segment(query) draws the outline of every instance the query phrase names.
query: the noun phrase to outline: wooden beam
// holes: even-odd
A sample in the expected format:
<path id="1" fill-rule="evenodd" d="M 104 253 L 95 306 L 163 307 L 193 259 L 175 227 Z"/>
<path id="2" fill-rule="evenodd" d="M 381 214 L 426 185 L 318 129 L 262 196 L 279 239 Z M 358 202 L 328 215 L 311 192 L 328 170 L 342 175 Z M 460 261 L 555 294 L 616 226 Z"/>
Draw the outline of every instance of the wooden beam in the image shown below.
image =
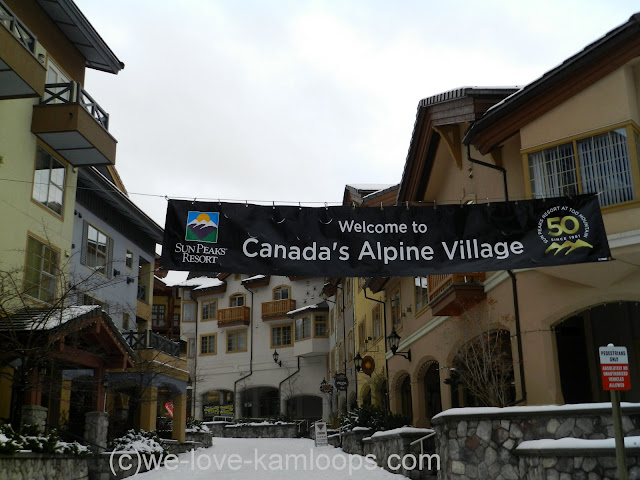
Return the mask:
<path id="1" fill-rule="evenodd" d="M 433 130 L 437 132 L 444 140 L 452 157 L 455 161 L 458 169 L 462 169 L 462 153 L 460 135 L 460 130 L 458 125 L 443 125 L 441 126 L 432 126 Z"/>
<path id="2" fill-rule="evenodd" d="M 53 358 L 71 363 L 85 366 L 93 368 L 102 368 L 107 361 L 104 357 L 73 347 L 66 345 L 62 351 L 52 351 L 49 355 Z"/>

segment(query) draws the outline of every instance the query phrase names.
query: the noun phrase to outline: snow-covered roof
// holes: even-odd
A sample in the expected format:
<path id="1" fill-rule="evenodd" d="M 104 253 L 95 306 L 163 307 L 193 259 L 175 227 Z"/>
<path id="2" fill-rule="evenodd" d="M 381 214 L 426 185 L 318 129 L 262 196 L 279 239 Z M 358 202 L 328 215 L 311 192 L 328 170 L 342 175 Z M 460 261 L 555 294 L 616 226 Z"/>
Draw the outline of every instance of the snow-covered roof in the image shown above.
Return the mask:
<path id="1" fill-rule="evenodd" d="M 0 329 L 6 329 L 7 326 L 12 329 L 19 330 L 49 330 L 60 326 L 70 321 L 94 311 L 100 311 L 102 307 L 98 305 L 82 305 L 53 309 L 47 308 L 25 309 L 15 313 L 10 318 L 10 325 L 4 322 L 0 323 Z"/>
<path id="2" fill-rule="evenodd" d="M 187 280 L 188 274 L 190 272 L 182 271 L 176 271 L 172 270 L 167 272 L 167 274 L 164 278 L 156 277 L 168 287 L 177 286 L 181 283 Z"/>
<path id="3" fill-rule="evenodd" d="M 326 301 L 324 301 L 317 304 L 306 305 L 306 306 L 287 312 L 287 316 L 294 316 L 301 313 L 308 311 L 315 310 L 319 309 L 328 311 L 328 305 Z"/>
<path id="4" fill-rule="evenodd" d="M 219 286 L 224 285 L 225 282 L 217 278 L 202 276 L 203 277 L 190 278 L 176 284 L 172 286 L 185 287 L 196 287 L 192 290 L 200 290 Z"/>

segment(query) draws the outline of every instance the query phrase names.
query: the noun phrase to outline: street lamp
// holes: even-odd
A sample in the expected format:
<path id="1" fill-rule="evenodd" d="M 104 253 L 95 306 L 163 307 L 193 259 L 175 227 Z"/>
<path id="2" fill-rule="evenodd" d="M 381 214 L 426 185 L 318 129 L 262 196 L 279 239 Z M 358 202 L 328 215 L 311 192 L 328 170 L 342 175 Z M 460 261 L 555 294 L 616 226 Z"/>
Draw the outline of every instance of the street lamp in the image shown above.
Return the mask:
<path id="1" fill-rule="evenodd" d="M 357 373 L 361 371 L 362 361 L 363 360 L 359 352 L 358 352 L 354 358 L 355 369 Z"/>
<path id="2" fill-rule="evenodd" d="M 398 355 L 402 356 L 410 361 L 411 361 L 411 353 L 410 349 L 405 352 L 398 351 L 399 342 L 401 337 L 397 333 L 394 328 L 391 333 L 387 336 L 387 340 L 389 343 L 390 349 L 393 355 Z"/>
<path id="3" fill-rule="evenodd" d="M 275 363 L 282 367 L 282 361 L 278 361 L 279 357 L 277 350 L 274 350 L 274 352 L 272 356 Z"/>

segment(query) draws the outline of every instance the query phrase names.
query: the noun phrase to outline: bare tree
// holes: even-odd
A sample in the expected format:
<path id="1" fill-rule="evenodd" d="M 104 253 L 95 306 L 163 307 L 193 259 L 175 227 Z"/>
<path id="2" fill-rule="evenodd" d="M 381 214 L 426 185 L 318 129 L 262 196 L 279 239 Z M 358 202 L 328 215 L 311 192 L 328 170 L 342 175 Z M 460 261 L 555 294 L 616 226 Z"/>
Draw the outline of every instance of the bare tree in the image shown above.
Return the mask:
<path id="1" fill-rule="evenodd" d="M 459 384 L 467 395 L 467 401 L 477 405 L 502 407 L 510 404 L 514 397 L 514 372 L 511 348 L 511 339 L 509 331 L 500 326 L 508 325 L 511 320 L 509 315 L 498 316 L 494 311 L 495 300 L 488 299 L 482 304 L 466 310 L 462 315 L 466 333 L 474 335 L 470 341 L 463 345 L 455 356 L 449 382 L 455 389 Z"/>

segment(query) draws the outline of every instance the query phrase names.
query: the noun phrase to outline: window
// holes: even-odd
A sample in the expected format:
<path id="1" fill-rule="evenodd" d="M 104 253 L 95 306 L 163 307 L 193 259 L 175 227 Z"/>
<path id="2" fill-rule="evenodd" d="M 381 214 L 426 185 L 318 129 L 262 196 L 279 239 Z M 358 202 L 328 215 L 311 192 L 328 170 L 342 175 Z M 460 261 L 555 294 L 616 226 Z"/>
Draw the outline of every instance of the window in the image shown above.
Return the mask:
<path id="1" fill-rule="evenodd" d="M 123 312 L 122 325 L 122 329 L 125 330 L 129 330 L 130 328 L 130 317 L 129 313 L 125 312 Z"/>
<path id="2" fill-rule="evenodd" d="M 427 283 L 427 277 L 414 277 L 415 291 L 415 297 L 416 313 L 418 312 L 427 306 L 429 301 Z"/>
<path id="3" fill-rule="evenodd" d="M 58 273 L 59 256 L 59 252 L 32 237 L 29 236 L 27 246 L 27 262 L 25 270 L 25 275 L 24 286 L 26 294 L 36 299 L 49 303 L 55 299 L 56 293 L 56 285 Z"/>
<path id="4" fill-rule="evenodd" d="M 382 321 L 382 305 L 379 304 L 372 308 L 373 337 L 376 340 L 382 337 L 383 328 Z"/>
<path id="5" fill-rule="evenodd" d="M 178 314 L 174 314 L 173 317 L 173 325 L 174 327 L 178 327 L 180 323 L 180 315 Z"/>
<path id="6" fill-rule="evenodd" d="M 111 260 L 112 246 L 112 241 L 108 236 L 87 222 L 84 222 L 83 248 L 81 261 L 86 266 L 93 269 L 110 278 L 111 274 L 109 266 Z"/>
<path id="7" fill-rule="evenodd" d="M 134 253 L 131 251 L 127 249 L 125 255 L 125 266 L 130 269 L 133 269 Z"/>
<path id="8" fill-rule="evenodd" d="M 165 326 L 165 305 L 158 305 L 154 304 L 152 307 L 152 325 L 156 327 L 161 327 Z"/>
<path id="9" fill-rule="evenodd" d="M 200 355 L 209 355 L 216 354 L 216 334 L 209 335 L 201 335 L 201 342 Z"/>
<path id="10" fill-rule="evenodd" d="M 626 128 L 619 128 L 605 133 L 577 140 L 528 154 L 528 167 L 531 192 L 534 198 L 571 195 L 579 193 L 599 193 L 600 206 L 605 206 L 635 200 Z"/>
<path id="11" fill-rule="evenodd" d="M 217 300 L 207 301 L 203 302 L 202 307 L 202 317 L 203 321 L 215 319 L 217 318 Z"/>
<path id="12" fill-rule="evenodd" d="M 91 295 L 81 293 L 79 296 L 79 302 L 77 302 L 81 305 L 100 305 L 105 312 L 109 313 L 108 305 L 103 301 L 99 300 Z"/>
<path id="13" fill-rule="evenodd" d="M 281 300 L 285 300 L 290 298 L 290 287 L 286 286 L 280 286 L 273 289 L 273 299 L 274 301 Z"/>
<path id="14" fill-rule="evenodd" d="M 358 326 L 358 347 L 360 354 L 366 351 L 367 342 L 366 321 L 366 317 L 361 320 Z"/>
<path id="15" fill-rule="evenodd" d="M 188 357 L 192 358 L 195 357 L 196 353 L 196 339 L 194 338 L 189 338 L 188 341 L 188 346 L 187 353 Z"/>
<path id="16" fill-rule="evenodd" d="M 244 306 L 245 304 L 245 295 L 243 294 L 233 294 L 229 299 L 229 303 L 230 307 L 237 307 Z"/>
<path id="17" fill-rule="evenodd" d="M 188 302 L 183 304 L 183 321 L 186 322 L 195 322 L 196 318 L 196 304 L 191 302 Z"/>
<path id="18" fill-rule="evenodd" d="M 324 315 L 315 315 L 315 326 L 314 337 L 327 337 L 327 317 Z"/>
<path id="19" fill-rule="evenodd" d="M 398 330 L 402 328 L 402 319 L 400 313 L 401 306 L 400 305 L 400 291 L 398 290 L 392 294 L 391 299 L 391 316 L 392 324 L 394 329 Z"/>
<path id="20" fill-rule="evenodd" d="M 292 327 L 291 323 L 286 325 L 279 325 L 271 327 L 271 347 L 284 347 L 293 345 L 292 338 Z"/>
<path id="21" fill-rule="evenodd" d="M 231 331 L 227 332 L 227 353 L 240 352 L 246 351 L 247 347 L 246 342 L 247 330 L 238 330 L 236 331 Z"/>
<path id="22" fill-rule="evenodd" d="M 57 214 L 62 216 L 65 182 L 65 166 L 46 151 L 38 146 L 37 153 L 33 191 L 33 199 Z"/>
<path id="23" fill-rule="evenodd" d="M 307 316 L 296 319 L 295 328 L 295 340 L 297 341 L 306 339 L 311 337 L 311 317 Z"/>

